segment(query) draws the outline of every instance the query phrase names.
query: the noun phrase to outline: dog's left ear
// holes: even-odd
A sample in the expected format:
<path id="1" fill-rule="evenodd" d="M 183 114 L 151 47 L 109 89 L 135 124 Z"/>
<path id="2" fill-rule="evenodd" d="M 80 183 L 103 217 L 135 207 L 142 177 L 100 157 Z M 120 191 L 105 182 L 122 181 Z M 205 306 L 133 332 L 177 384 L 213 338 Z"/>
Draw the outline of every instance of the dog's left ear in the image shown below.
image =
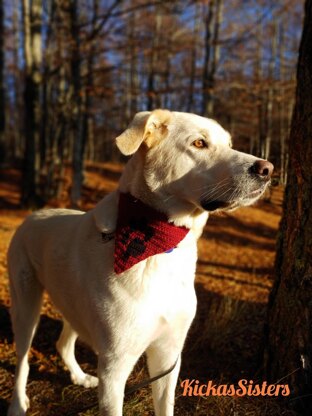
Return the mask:
<path id="1" fill-rule="evenodd" d="M 144 141 L 148 147 L 151 147 L 160 141 L 160 140 L 167 132 L 167 126 L 171 117 L 170 111 L 157 109 L 152 112 L 138 112 L 128 127 L 121 135 L 116 138 L 116 143 L 121 153 L 128 156 L 134 154 L 139 148 Z"/>

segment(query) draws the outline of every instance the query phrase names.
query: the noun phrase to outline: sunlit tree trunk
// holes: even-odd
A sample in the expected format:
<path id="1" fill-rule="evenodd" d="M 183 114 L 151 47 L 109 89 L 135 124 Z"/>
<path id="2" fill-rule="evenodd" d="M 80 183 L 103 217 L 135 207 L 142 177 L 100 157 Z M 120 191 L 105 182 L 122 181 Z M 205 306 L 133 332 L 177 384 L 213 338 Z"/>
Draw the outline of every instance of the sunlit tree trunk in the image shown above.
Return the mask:
<path id="1" fill-rule="evenodd" d="M 312 262 L 312 114 L 312 0 L 307 0 L 305 8 L 306 13 L 298 61 L 296 102 L 293 116 L 290 136 L 289 149 L 290 156 L 286 192 L 276 258 L 276 278 L 269 304 L 266 356 L 266 368 L 269 379 L 274 382 L 289 383 L 293 396 L 292 405 L 303 415 L 312 415 Z"/>

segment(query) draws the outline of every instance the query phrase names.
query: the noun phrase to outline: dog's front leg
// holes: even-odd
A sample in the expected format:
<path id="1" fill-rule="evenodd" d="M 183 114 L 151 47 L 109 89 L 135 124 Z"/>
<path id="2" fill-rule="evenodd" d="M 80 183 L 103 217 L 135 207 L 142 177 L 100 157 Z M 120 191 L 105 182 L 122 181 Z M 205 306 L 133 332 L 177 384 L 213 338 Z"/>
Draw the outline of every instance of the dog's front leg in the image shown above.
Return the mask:
<path id="1" fill-rule="evenodd" d="M 167 375 L 152 383 L 153 400 L 156 416 L 172 416 L 174 412 L 175 390 L 180 367 L 181 360 L 180 356 L 181 352 L 179 348 L 170 348 L 166 345 L 153 345 L 148 348 L 146 352 L 147 356 L 149 372 L 151 377 L 154 377 L 167 370 L 176 362 L 175 368 Z"/>
<path id="2" fill-rule="evenodd" d="M 106 355 L 99 355 L 98 367 L 99 389 L 99 400 L 100 416 L 122 416 L 124 393 L 126 382 L 139 356 L 136 356 L 125 353 L 117 357 L 113 353 L 110 358 Z"/>

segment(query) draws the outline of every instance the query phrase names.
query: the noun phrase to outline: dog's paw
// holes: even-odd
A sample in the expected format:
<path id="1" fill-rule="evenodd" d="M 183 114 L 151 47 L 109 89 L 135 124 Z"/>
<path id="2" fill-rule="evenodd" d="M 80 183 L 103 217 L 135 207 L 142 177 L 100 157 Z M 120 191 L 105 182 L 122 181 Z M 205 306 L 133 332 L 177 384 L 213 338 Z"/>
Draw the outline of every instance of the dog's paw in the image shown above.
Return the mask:
<path id="1" fill-rule="evenodd" d="M 85 374 L 82 376 L 77 377 L 76 375 L 71 375 L 71 379 L 74 384 L 78 385 L 83 386 L 86 388 L 93 388 L 98 386 L 98 378 L 88 374 Z"/>
<path id="2" fill-rule="evenodd" d="M 7 414 L 7 416 L 25 416 L 26 414 L 26 412 L 29 407 L 29 400 L 27 396 L 24 396 L 26 397 L 22 400 L 16 399 L 18 398 L 13 398 L 13 399 L 9 407 Z"/>

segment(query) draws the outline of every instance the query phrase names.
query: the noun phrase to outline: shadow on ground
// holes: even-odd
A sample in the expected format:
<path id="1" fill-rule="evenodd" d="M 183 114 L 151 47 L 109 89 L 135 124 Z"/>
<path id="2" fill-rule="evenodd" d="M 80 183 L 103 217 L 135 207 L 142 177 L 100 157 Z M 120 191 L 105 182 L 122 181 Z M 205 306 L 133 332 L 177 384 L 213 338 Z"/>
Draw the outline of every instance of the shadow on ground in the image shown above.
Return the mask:
<path id="1" fill-rule="evenodd" d="M 50 318 L 46 315 L 41 315 L 40 323 L 33 341 L 31 350 L 29 355 L 30 371 L 27 388 L 28 394 L 31 399 L 31 403 L 32 409 L 39 412 L 35 414 L 54 416 L 76 414 L 85 406 L 88 401 L 96 402 L 97 398 L 97 394 L 95 389 L 86 390 L 82 387 L 72 385 L 69 374 L 64 368 L 62 361 L 56 351 L 55 344 L 61 331 L 62 323 L 57 319 Z M 5 415 L 7 411 L 9 401 L 12 393 L 16 360 L 13 345 L 13 337 L 10 320 L 9 309 L 1 303 L 0 311 L 0 414 Z M 83 370 L 92 374 L 96 374 L 97 359 L 95 355 L 89 348 L 78 342 L 76 349 L 76 355 L 77 359 L 81 364 Z M 67 386 L 71 386 L 78 397 L 79 393 L 83 398 L 76 403 L 63 401 Z"/>

